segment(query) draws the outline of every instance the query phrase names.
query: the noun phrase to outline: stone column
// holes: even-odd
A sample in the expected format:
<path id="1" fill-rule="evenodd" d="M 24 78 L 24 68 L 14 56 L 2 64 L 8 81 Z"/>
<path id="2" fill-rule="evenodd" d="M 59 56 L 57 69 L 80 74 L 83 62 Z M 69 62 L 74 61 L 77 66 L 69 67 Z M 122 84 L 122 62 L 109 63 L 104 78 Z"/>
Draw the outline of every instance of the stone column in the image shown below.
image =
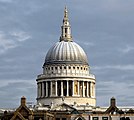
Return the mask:
<path id="1" fill-rule="evenodd" d="M 44 82 L 42 82 L 42 97 L 44 97 Z"/>
<path id="2" fill-rule="evenodd" d="M 74 81 L 72 81 L 72 96 L 74 96 Z"/>
<path id="3" fill-rule="evenodd" d="M 89 97 L 89 82 L 87 80 L 87 97 Z"/>
<path id="4" fill-rule="evenodd" d="M 57 96 L 57 81 L 55 81 L 55 96 Z"/>
<path id="5" fill-rule="evenodd" d="M 92 83 L 92 94 L 93 92 L 92 96 L 94 99 L 95 95 L 95 83 Z"/>
<path id="6" fill-rule="evenodd" d="M 96 97 L 96 84 L 94 82 L 94 97 Z"/>
<path id="7" fill-rule="evenodd" d="M 46 80 L 46 97 L 48 97 L 48 82 Z"/>
<path id="8" fill-rule="evenodd" d="M 40 91 L 41 87 L 41 84 L 39 82 L 39 86 L 38 84 L 39 87 L 38 88 L 39 92 L 38 90 L 39 96 L 40 99 L 41 95 L 41 89 Z"/>
<path id="9" fill-rule="evenodd" d="M 50 82 L 50 96 L 53 96 L 53 92 L 52 94 L 53 90 L 53 86 L 52 88 L 53 84 L 51 80 Z"/>
<path id="10" fill-rule="evenodd" d="M 39 84 L 39 97 L 43 96 L 42 95 L 42 87 L 40 82 Z"/>
<path id="11" fill-rule="evenodd" d="M 63 96 L 63 81 L 61 81 L 61 96 Z"/>
<path id="12" fill-rule="evenodd" d="M 93 90 L 92 89 L 92 81 L 90 84 L 90 96 L 92 97 Z"/>
<path id="13" fill-rule="evenodd" d="M 38 85 L 38 89 L 39 97 L 40 99 L 40 82 Z"/>
<path id="14" fill-rule="evenodd" d="M 80 96 L 80 85 L 78 80 L 78 96 Z"/>
<path id="15" fill-rule="evenodd" d="M 39 83 L 37 83 L 37 98 L 39 98 Z"/>
<path id="16" fill-rule="evenodd" d="M 65 96 L 69 96 L 69 84 L 67 80 L 67 95 Z"/>
<path id="17" fill-rule="evenodd" d="M 89 82 L 89 97 L 91 97 L 91 86 L 90 83 L 92 82 Z"/>
<path id="18" fill-rule="evenodd" d="M 83 97 L 85 97 L 85 90 L 84 81 L 82 82 L 83 84 L 82 86 L 83 90 Z"/>

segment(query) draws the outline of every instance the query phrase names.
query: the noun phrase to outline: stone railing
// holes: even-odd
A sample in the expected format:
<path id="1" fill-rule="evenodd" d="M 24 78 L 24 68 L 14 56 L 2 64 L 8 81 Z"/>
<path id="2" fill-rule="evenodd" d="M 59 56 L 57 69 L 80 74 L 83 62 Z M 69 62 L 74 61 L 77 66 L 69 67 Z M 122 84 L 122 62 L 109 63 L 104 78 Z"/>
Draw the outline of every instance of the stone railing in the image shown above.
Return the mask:
<path id="1" fill-rule="evenodd" d="M 41 74 L 37 76 L 37 79 L 43 78 L 54 77 L 81 77 L 88 78 L 95 79 L 95 75 L 91 74 L 87 75 L 79 74 L 50 74 L 44 75 L 46 74 Z"/>

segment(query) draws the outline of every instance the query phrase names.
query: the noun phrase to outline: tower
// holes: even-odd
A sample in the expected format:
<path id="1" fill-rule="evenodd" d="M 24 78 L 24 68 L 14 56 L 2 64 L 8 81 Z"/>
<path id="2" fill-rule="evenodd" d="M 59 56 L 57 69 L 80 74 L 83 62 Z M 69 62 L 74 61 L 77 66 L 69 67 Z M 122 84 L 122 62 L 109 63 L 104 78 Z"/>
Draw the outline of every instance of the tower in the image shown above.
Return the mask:
<path id="1" fill-rule="evenodd" d="M 43 105 L 51 105 L 51 104 L 55 105 L 60 104 L 64 102 L 69 105 L 71 105 L 75 103 L 79 105 L 86 105 L 87 103 L 92 106 L 96 106 L 95 87 L 95 77 L 94 75 L 90 73 L 90 68 L 88 63 L 87 56 L 83 49 L 76 43 L 73 40 L 71 33 L 71 26 L 69 22 L 68 13 L 67 9 L 65 6 L 64 14 L 63 23 L 61 27 L 61 33 L 60 40 L 52 46 L 49 50 L 46 55 L 45 60 L 43 67 L 43 73 L 37 76 L 37 103 L 41 103 Z"/>

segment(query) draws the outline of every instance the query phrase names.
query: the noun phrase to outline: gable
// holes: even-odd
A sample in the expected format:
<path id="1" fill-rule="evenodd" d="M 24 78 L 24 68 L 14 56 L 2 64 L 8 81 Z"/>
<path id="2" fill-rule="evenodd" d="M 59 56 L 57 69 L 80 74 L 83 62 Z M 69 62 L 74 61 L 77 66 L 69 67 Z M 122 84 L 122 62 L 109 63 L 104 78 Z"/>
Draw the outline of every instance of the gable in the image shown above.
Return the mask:
<path id="1" fill-rule="evenodd" d="M 15 119 L 16 120 L 23 120 L 17 116 Z"/>
<path id="2" fill-rule="evenodd" d="M 19 110 L 19 113 L 23 116 L 28 116 L 29 115 L 29 111 L 23 107 Z"/>
<path id="3" fill-rule="evenodd" d="M 29 110 L 29 108 L 28 107 L 23 105 L 24 106 L 21 105 L 14 113 L 14 115 L 11 120 L 23 120 L 28 119 L 28 116 L 33 113 Z"/>
<path id="4" fill-rule="evenodd" d="M 21 106 L 15 111 L 18 112 L 23 115 L 27 115 L 32 114 L 32 111 L 26 106 Z"/>
<path id="5" fill-rule="evenodd" d="M 62 104 L 57 106 L 53 108 L 52 109 L 52 110 L 61 111 L 72 111 L 76 109 L 74 108 L 73 107 L 68 105 L 64 103 Z"/>
<path id="6" fill-rule="evenodd" d="M 110 106 L 105 112 L 105 113 L 109 113 L 113 114 L 113 113 L 118 111 L 118 108 L 115 106 Z"/>
<path id="7" fill-rule="evenodd" d="M 16 113 L 11 119 L 12 120 L 26 120 L 20 113 Z"/>

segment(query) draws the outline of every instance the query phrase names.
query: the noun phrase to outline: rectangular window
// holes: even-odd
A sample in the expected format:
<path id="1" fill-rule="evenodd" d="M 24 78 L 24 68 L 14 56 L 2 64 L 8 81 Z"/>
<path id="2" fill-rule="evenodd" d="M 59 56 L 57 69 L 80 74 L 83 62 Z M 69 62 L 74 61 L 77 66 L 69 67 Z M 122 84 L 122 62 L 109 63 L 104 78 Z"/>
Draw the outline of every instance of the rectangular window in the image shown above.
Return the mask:
<path id="1" fill-rule="evenodd" d="M 93 117 L 93 120 L 99 120 L 99 118 L 97 117 Z"/>
<path id="2" fill-rule="evenodd" d="M 66 118 L 62 118 L 62 120 L 66 120 Z"/>
<path id="3" fill-rule="evenodd" d="M 56 118 L 56 120 L 60 120 L 60 118 Z"/>
<path id="4" fill-rule="evenodd" d="M 121 117 L 120 120 L 130 120 L 130 118 L 128 117 Z"/>
<path id="5" fill-rule="evenodd" d="M 102 120 L 108 120 L 108 117 L 102 117 Z"/>

